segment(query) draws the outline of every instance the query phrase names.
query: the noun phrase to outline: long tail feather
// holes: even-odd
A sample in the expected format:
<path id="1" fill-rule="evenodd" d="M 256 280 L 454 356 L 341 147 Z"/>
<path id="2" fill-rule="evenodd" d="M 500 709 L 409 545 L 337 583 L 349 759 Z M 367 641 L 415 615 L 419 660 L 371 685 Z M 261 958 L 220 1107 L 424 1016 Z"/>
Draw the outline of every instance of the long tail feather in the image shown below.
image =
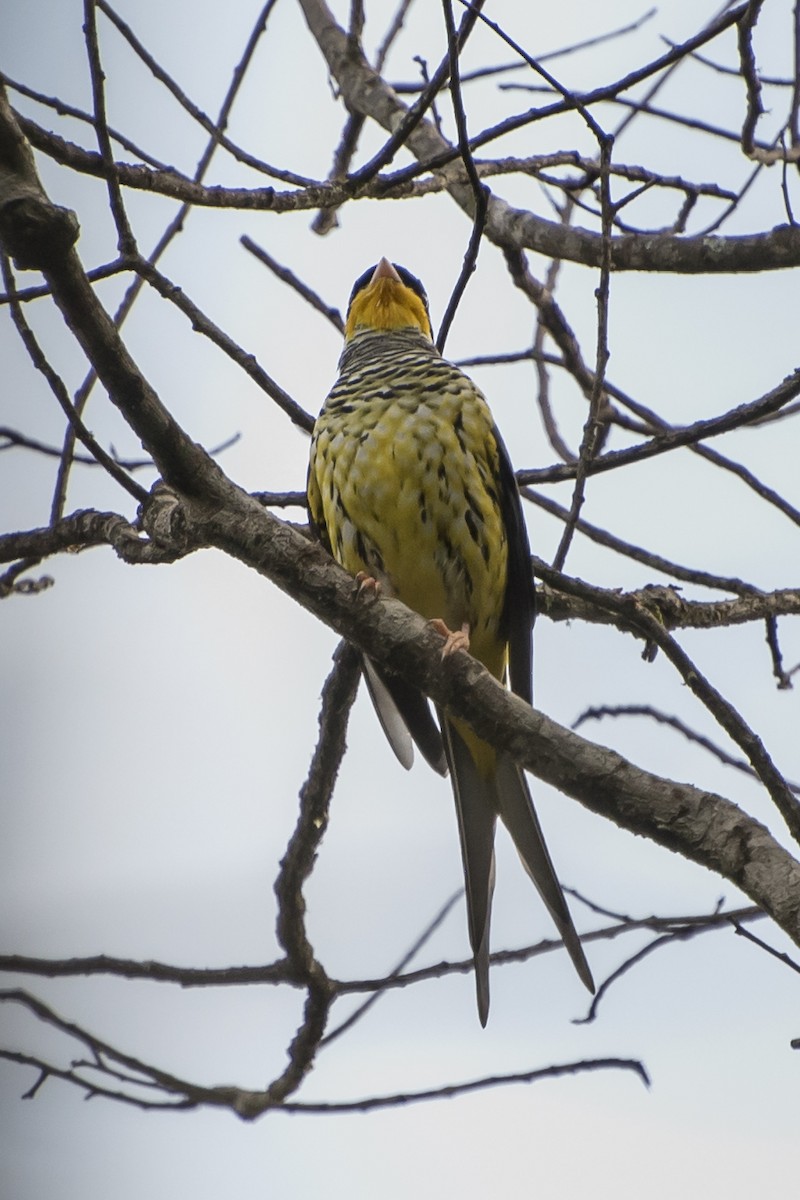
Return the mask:
<path id="1" fill-rule="evenodd" d="M 369 658 L 363 658 L 365 680 L 375 709 L 385 734 L 397 758 L 407 770 L 413 763 L 414 742 L 430 766 L 440 774 L 447 775 L 447 765 L 441 735 L 425 695 L 397 676 L 384 675 Z"/>
<path id="2" fill-rule="evenodd" d="M 446 719 L 442 719 L 445 750 L 450 768 L 457 813 L 465 879 L 469 933 L 475 966 L 478 1013 L 482 1026 L 486 1025 L 489 1009 L 489 944 L 491 907 L 495 878 L 494 840 L 496 813 L 492 782 L 481 775 L 469 750 L 459 734 Z"/>
<path id="3" fill-rule="evenodd" d="M 524 774 L 517 764 L 506 754 L 498 753 L 495 778 L 499 813 L 511 836 L 524 865 L 550 913 L 580 978 L 591 993 L 595 991 L 594 981 L 549 854 Z"/>

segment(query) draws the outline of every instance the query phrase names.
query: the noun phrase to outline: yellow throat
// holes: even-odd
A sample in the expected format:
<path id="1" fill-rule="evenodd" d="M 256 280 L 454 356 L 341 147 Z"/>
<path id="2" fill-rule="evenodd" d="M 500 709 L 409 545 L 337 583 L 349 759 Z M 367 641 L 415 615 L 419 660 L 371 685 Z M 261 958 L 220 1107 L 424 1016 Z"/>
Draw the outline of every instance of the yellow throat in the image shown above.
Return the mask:
<path id="1" fill-rule="evenodd" d="M 355 294 L 350 303 L 345 331 L 345 339 L 349 341 L 359 329 L 387 331 L 411 328 L 416 329 L 432 340 L 432 331 L 425 302 L 412 287 L 405 283 L 395 268 L 386 258 L 382 258 L 376 267 L 368 283 Z"/>

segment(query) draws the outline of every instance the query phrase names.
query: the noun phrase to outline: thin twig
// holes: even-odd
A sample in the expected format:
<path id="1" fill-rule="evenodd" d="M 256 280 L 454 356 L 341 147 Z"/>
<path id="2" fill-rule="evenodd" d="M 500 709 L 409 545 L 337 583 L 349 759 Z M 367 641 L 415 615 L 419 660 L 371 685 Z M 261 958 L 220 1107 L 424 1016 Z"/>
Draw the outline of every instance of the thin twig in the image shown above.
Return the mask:
<path id="1" fill-rule="evenodd" d="M 800 964 L 796 963 L 789 955 L 784 952 L 780 952 L 742 926 L 739 922 L 734 919 L 730 918 L 731 922 L 736 933 L 748 940 L 775 958 L 789 967 L 795 972 L 800 974 Z"/>
<path id="2" fill-rule="evenodd" d="M 405 145 L 414 129 L 418 126 L 425 113 L 434 101 L 438 92 L 449 76 L 450 66 L 450 56 L 448 51 L 433 76 L 430 83 L 415 104 L 407 110 L 398 125 L 380 151 L 361 168 L 350 176 L 348 182 L 351 187 L 356 189 L 372 179 L 385 166 L 392 161 L 398 150 Z M 460 52 L 473 28 L 481 7 L 486 0 L 477 0 L 470 10 L 463 18 L 457 34 L 457 45 Z M 458 156 L 456 151 L 452 157 Z"/>
<path id="3" fill-rule="evenodd" d="M 689 426 L 672 427 L 640 445 L 606 453 L 595 459 L 588 468 L 588 473 L 592 474 L 641 461 L 659 454 L 740 428 L 778 412 L 800 394 L 800 368 L 786 377 L 782 382 L 759 398 L 730 410 L 720 416 L 696 422 Z M 575 477 L 576 467 L 571 464 L 559 464 L 547 468 L 517 472 L 520 484 L 534 484 L 544 482 L 561 482 Z M 800 512 L 796 516 L 800 524 Z"/>
<path id="4" fill-rule="evenodd" d="M 613 135 L 605 133 L 590 119 L 590 127 L 598 139 L 600 150 L 600 179 L 602 203 L 602 217 L 603 255 L 597 297 L 596 365 L 592 390 L 589 400 L 589 411 L 580 446 L 570 510 L 554 560 L 554 566 L 559 570 L 563 568 L 584 501 L 587 473 L 601 446 L 603 428 L 604 378 L 609 355 L 608 344 L 608 330 L 611 258 L 612 210 L 609 180 L 609 167 L 613 146 Z"/>
<path id="5" fill-rule="evenodd" d="M 0 266 L 6 291 L 10 298 L 11 315 L 20 337 L 35 368 L 42 373 L 67 419 L 69 428 L 91 455 L 123 489 L 141 503 L 147 498 L 148 492 L 132 479 L 124 469 L 103 449 L 86 427 L 70 399 L 66 385 L 48 361 L 24 315 L 22 308 L 15 300 L 15 282 L 8 259 L 4 252 L 0 252 Z"/>
<path id="6" fill-rule="evenodd" d="M 255 22 L 241 58 L 234 71 L 209 142 L 204 149 L 195 172 L 194 181 L 198 183 L 204 178 L 219 143 L 219 131 L 225 128 L 232 108 L 276 0 L 266 0 Z M 74 443 L 74 434 L 70 426 L 67 431 L 51 507 L 51 519 L 55 521 L 63 515 L 66 499 L 69 474 Z M 191 207 L 190 203 L 184 202 L 167 226 L 147 260 L 154 267 L 176 236 L 183 231 Z M 138 276 L 127 290 L 114 315 L 114 322 L 117 329 L 121 328 L 139 296 L 144 281 Z M 95 372 L 91 369 L 74 395 L 74 406 L 78 416 L 82 415 L 96 381 Z M 113 21 L 118 20 L 106 0 L 95 0 L 98 7 Z"/>
<path id="7" fill-rule="evenodd" d="M 209 149 L 212 154 L 218 147 L 223 149 L 235 159 L 255 171 L 290 184 L 302 187 L 315 183 L 314 179 L 272 165 L 251 154 L 231 141 L 225 134 L 226 120 L 218 118 L 216 122 L 207 116 L 187 95 L 170 75 L 158 63 L 136 36 L 131 28 L 106 0 L 96 0 L 97 6 L 112 23 L 134 52 L 147 67 L 156 79 L 165 86 L 179 104 L 210 137 Z M 231 83 L 233 93 L 237 93 L 245 72 L 250 63 L 255 42 L 259 40 L 276 0 L 267 0 L 256 19 L 242 60 L 235 70 Z"/>
<path id="8" fill-rule="evenodd" d="M 747 91 L 747 111 L 742 131 L 741 138 L 743 152 L 750 157 L 754 154 L 754 135 L 758 120 L 764 111 L 761 99 L 761 88 L 752 43 L 752 34 L 760 13 L 764 0 L 750 0 L 738 23 L 738 39 L 741 75 L 745 83 Z"/>
<path id="9" fill-rule="evenodd" d="M 685 566 L 654 552 L 629 542 L 581 518 L 575 527 L 590 540 L 615 552 L 665 574 L 671 580 L 678 579 L 704 587 L 733 592 L 741 595 L 759 592 L 755 586 L 735 577 L 720 576 L 697 568 Z M 525 486 L 520 492 L 524 498 L 560 520 L 567 520 L 568 510 L 551 499 Z"/>
<path id="10" fill-rule="evenodd" d="M 365 121 L 363 114 L 353 112 L 348 114 L 339 143 L 334 154 L 333 164 L 328 177 L 329 181 L 338 181 L 346 179 L 349 166 L 356 152 Z M 374 67 L 377 74 L 381 73 L 391 47 L 403 28 L 405 18 L 413 0 L 401 0 L 376 55 Z M 325 237 L 338 223 L 338 204 L 320 207 L 311 225 L 312 232 Z M 351 38 L 356 52 L 361 52 L 361 30 L 354 31 L 351 17 Z"/>
<path id="11" fill-rule="evenodd" d="M 119 254 L 124 258 L 137 252 L 136 242 L 123 202 L 119 180 L 116 172 L 114 158 L 106 118 L 104 75 L 101 62 L 96 25 L 96 0 L 84 0 L 84 33 L 90 71 L 94 110 L 94 126 L 100 151 L 105 168 L 110 207 L 117 231 Z"/>
<path id="12" fill-rule="evenodd" d="M 180 287 L 174 284 L 156 268 L 152 261 L 137 257 L 132 264 L 135 271 L 161 296 L 176 306 L 191 322 L 196 331 L 206 337 L 247 373 L 250 378 L 289 416 L 295 426 L 309 434 L 313 428 L 314 420 L 266 371 L 258 362 L 253 354 L 244 350 L 227 334 L 205 315 Z"/>
<path id="13" fill-rule="evenodd" d="M 340 334 L 344 334 L 344 322 L 338 309 L 325 303 L 320 296 L 301 280 L 288 268 L 281 265 L 262 247 L 257 244 L 247 234 L 240 237 L 240 243 L 261 262 L 271 270 L 275 276 L 295 290 L 314 309 L 330 321 Z"/>
<path id="14" fill-rule="evenodd" d="M 473 192 L 474 204 L 473 227 L 459 277 L 453 290 L 441 323 L 436 342 L 437 348 L 442 353 L 453 318 L 470 277 L 474 273 L 486 219 L 488 204 L 488 189 L 480 181 L 470 152 L 467 125 L 459 79 L 459 41 L 454 22 L 451 0 L 442 0 L 448 41 L 450 88 L 460 150 L 465 169 Z"/>
<path id="15" fill-rule="evenodd" d="M 757 776 L 751 765 L 744 760 L 734 757 L 708 738 L 694 730 L 677 717 L 663 712 L 649 705 L 604 705 L 590 707 L 584 710 L 570 727 L 576 730 L 589 720 L 600 720 L 606 717 L 635 716 L 643 716 L 674 729 L 688 740 L 702 747 L 724 764 L 732 767 L 753 778 Z M 787 785 L 795 794 L 800 794 L 800 785 L 787 780 Z"/>
<path id="16" fill-rule="evenodd" d="M 424 947 L 446 918 L 463 893 L 463 888 L 459 888 L 446 902 L 410 948 L 387 976 L 387 984 L 399 975 Z M 356 1024 L 385 993 L 387 988 L 379 988 L 365 1001 L 355 1009 L 353 1013 L 322 1038 L 320 1047 L 328 1045 Z"/>
<path id="17" fill-rule="evenodd" d="M 281 1111 L 292 1113 L 325 1114 L 353 1112 L 366 1112 L 399 1107 L 411 1103 L 447 1099 L 496 1087 L 522 1083 L 530 1083 L 545 1079 L 599 1070 L 615 1069 L 633 1071 L 648 1088 L 651 1082 L 644 1066 L 639 1060 L 616 1058 L 604 1058 L 584 1060 L 521 1072 L 485 1077 L 460 1084 L 455 1084 L 414 1092 L 401 1093 L 348 1102 L 309 1103 L 290 1103 L 283 1105 Z"/>

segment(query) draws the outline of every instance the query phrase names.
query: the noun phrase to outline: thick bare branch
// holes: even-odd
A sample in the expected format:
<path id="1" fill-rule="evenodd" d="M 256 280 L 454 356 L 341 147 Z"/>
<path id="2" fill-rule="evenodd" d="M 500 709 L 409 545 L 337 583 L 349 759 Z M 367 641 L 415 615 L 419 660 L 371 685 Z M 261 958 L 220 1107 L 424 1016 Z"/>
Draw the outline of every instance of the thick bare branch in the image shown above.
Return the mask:
<path id="1" fill-rule="evenodd" d="M 442 665 L 438 635 L 396 601 L 366 607 L 352 602 L 352 580 L 332 563 L 324 551 L 262 509 L 258 503 L 228 481 L 213 462 L 171 418 L 122 345 L 117 330 L 99 304 L 72 249 L 38 237 L 36 245 L 54 296 L 113 400 L 142 439 L 165 477 L 182 496 L 161 492 L 145 513 L 145 526 L 160 545 L 182 552 L 187 546 L 215 545 L 262 573 L 386 667 L 417 683 L 451 714 L 461 716 L 490 741 L 509 750 L 524 766 L 596 811 L 698 861 L 735 882 L 800 944 L 800 867 L 765 829 L 724 799 L 652 775 L 561 728 L 505 691 L 467 655 L 455 655 Z M 11 186 L 24 186 L 48 216 L 49 207 L 31 162 L 19 149 L 21 138 L 7 106 L 1 112 L 0 147 L 10 144 Z M 29 256 L 24 228 L 13 227 L 14 245 Z M 655 640 L 658 621 L 647 624 Z"/>
<path id="2" fill-rule="evenodd" d="M 668 235 L 612 238 L 608 249 L 611 270 L 641 270 L 707 274 L 768 270 L 800 264 L 800 227 L 782 226 L 769 232 L 746 236 L 681 238 Z M 394 92 L 362 58 L 353 54 L 345 32 L 337 23 L 324 0 L 300 0 L 304 15 L 349 108 L 369 116 L 381 127 L 392 132 L 403 121 L 408 111 Z M 493 195 L 489 198 L 485 235 L 502 248 L 535 250 L 549 258 L 561 258 L 600 268 L 604 258 L 604 240 L 601 234 L 548 221 L 530 212 L 515 208 Z M 738 20 L 746 6 L 739 5 L 675 50 L 670 50 L 656 62 L 607 87 L 552 104 L 524 116 L 506 121 L 471 141 L 472 152 L 487 141 L 526 124 L 575 107 L 579 102 L 586 107 L 619 94 L 711 39 Z M 473 191 L 461 172 L 454 176 L 452 162 L 458 154 L 431 123 L 422 119 L 407 137 L 406 145 L 425 168 L 443 171 L 451 195 L 465 212 L 472 213 Z M 411 178 L 406 171 L 395 178 Z"/>

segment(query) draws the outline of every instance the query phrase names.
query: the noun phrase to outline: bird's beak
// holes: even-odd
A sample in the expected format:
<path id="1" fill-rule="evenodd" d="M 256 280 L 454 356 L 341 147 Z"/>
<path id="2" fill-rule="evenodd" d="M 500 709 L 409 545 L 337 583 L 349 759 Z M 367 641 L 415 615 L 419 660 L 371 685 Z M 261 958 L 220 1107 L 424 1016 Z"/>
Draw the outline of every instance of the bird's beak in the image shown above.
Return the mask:
<path id="1" fill-rule="evenodd" d="M 392 263 L 386 258 L 382 256 L 375 269 L 373 275 L 370 281 L 370 286 L 382 279 L 391 279 L 398 283 L 403 282 Z"/>

